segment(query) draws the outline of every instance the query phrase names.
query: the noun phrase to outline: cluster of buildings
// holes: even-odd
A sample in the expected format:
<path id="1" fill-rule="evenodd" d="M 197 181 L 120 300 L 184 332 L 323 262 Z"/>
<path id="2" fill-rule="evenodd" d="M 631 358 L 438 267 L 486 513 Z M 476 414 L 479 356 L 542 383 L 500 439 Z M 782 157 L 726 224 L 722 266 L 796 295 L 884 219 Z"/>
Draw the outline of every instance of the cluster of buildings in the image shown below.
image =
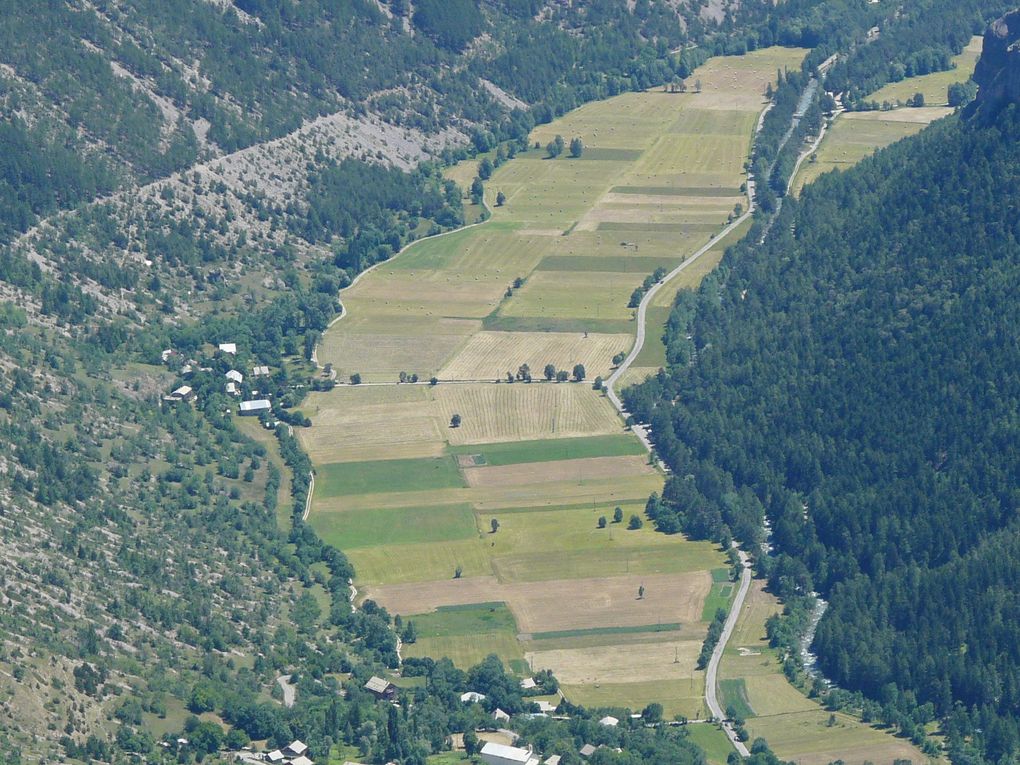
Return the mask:
<path id="1" fill-rule="evenodd" d="M 281 749 L 272 751 L 266 754 L 264 759 L 272 765 L 314 765 L 314 762 L 307 756 L 308 748 L 301 740 L 296 740 Z"/>
<path id="2" fill-rule="evenodd" d="M 254 398 L 250 400 L 241 401 L 239 405 L 239 414 L 243 416 L 258 416 L 271 411 L 272 405 L 268 398 Z M 243 394 L 244 373 L 236 369 L 230 369 L 225 374 L 224 390 L 227 394 L 240 398 Z M 182 385 L 164 397 L 164 401 L 173 403 L 194 401 L 197 395 L 190 385 Z M 198 367 L 196 360 L 189 360 L 181 368 L 181 374 L 185 377 L 192 375 L 196 370 L 206 372 L 213 371 L 208 367 Z M 222 354 L 236 356 L 237 348 L 236 343 L 220 343 L 217 350 Z M 252 368 L 252 378 L 267 377 L 271 374 L 269 366 L 257 365 Z M 178 353 L 172 349 L 164 349 L 161 354 L 162 363 L 167 363 Z"/>

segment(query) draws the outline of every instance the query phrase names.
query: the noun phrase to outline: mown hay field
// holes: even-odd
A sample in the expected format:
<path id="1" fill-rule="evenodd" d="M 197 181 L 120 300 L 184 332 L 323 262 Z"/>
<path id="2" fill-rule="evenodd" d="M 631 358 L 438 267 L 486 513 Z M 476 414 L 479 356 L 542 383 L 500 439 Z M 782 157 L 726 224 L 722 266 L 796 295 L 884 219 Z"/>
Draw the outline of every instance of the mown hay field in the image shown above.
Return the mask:
<path id="1" fill-rule="evenodd" d="M 972 75 L 983 46 L 983 37 L 974 35 L 961 54 L 952 59 L 953 69 L 909 78 L 887 85 L 870 95 L 867 99 L 882 103 L 887 101 L 891 103 L 904 102 L 917 93 L 923 94 L 925 104 L 929 106 L 947 106 L 947 95 L 949 84 L 966 82 Z"/>

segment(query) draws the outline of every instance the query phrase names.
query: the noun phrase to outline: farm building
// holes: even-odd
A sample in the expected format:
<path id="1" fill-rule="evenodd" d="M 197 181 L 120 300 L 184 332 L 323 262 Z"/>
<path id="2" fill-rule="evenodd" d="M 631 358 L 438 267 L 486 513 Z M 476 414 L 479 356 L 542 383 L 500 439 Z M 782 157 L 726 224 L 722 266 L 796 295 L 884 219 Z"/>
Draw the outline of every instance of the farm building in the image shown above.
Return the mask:
<path id="1" fill-rule="evenodd" d="M 373 675 L 365 684 L 363 687 L 379 699 L 392 700 L 396 697 L 396 686 L 382 678 Z"/>
<path id="2" fill-rule="evenodd" d="M 279 763 L 283 763 L 285 757 L 281 750 L 276 750 L 269 752 L 266 756 L 267 761 L 274 764 Z"/>
<path id="3" fill-rule="evenodd" d="M 474 691 L 470 691 L 461 695 L 460 698 L 461 702 L 466 703 L 478 703 L 486 699 L 485 695 Z"/>
<path id="4" fill-rule="evenodd" d="M 236 344 L 234 343 L 222 343 L 218 345 L 218 350 L 224 353 L 236 355 L 237 351 Z"/>
<path id="5" fill-rule="evenodd" d="M 532 689 L 536 687 L 536 682 L 533 678 L 529 677 L 524 679 L 520 681 L 520 686 L 523 690 L 527 690 Z"/>
<path id="6" fill-rule="evenodd" d="M 590 756 L 595 753 L 596 749 L 594 745 L 590 744 L 586 744 L 579 749 L 579 755 L 586 758 Z"/>
<path id="7" fill-rule="evenodd" d="M 480 751 L 480 757 L 488 765 L 538 765 L 541 759 L 529 749 L 524 749 L 505 745 L 493 742 L 487 742 Z"/>
<path id="8" fill-rule="evenodd" d="M 168 401 L 192 401 L 195 397 L 195 393 L 191 387 L 186 385 L 178 387 L 167 396 L 163 398 Z"/>
<path id="9" fill-rule="evenodd" d="M 239 414 L 247 416 L 255 416 L 271 410 L 271 402 L 265 399 L 256 399 L 258 400 L 244 401 L 240 403 Z"/>
<path id="10" fill-rule="evenodd" d="M 543 713 L 551 713 L 556 711 L 557 706 L 545 700 L 541 700 L 537 702 L 539 707 L 539 711 Z"/>
<path id="11" fill-rule="evenodd" d="M 511 718 L 510 715 L 501 709 L 497 708 L 492 715 L 493 719 L 497 722 L 509 722 Z"/>
<path id="12" fill-rule="evenodd" d="M 599 724 L 608 727 L 616 727 L 619 723 L 619 719 L 612 716 L 606 716 L 599 720 Z"/>
<path id="13" fill-rule="evenodd" d="M 230 380 L 238 384 L 242 383 L 244 378 L 243 374 L 236 370 L 232 369 L 225 373 L 225 377 Z"/>
<path id="14" fill-rule="evenodd" d="M 270 371 L 268 366 L 255 366 L 252 371 L 253 377 L 269 376 Z"/>
<path id="15" fill-rule="evenodd" d="M 301 755 L 285 761 L 285 765 L 314 765 L 313 761 L 309 758 L 307 756 Z"/>
<path id="16" fill-rule="evenodd" d="M 285 747 L 282 751 L 285 756 L 290 757 L 297 757 L 305 755 L 308 750 L 308 746 L 299 740 L 295 740 L 290 744 Z"/>
<path id="17" fill-rule="evenodd" d="M 543 765 L 559 765 L 561 759 L 561 755 L 550 755 L 547 759 L 543 761 Z"/>

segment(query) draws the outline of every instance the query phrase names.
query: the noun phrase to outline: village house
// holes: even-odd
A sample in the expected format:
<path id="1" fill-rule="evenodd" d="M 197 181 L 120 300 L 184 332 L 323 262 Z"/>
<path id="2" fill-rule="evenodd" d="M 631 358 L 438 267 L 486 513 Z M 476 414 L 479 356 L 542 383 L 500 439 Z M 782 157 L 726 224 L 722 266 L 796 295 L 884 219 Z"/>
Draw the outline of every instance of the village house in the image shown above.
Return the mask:
<path id="1" fill-rule="evenodd" d="M 396 686 L 384 679 L 373 675 L 365 684 L 364 688 L 378 698 L 384 700 L 391 701 L 395 699 L 397 691 Z"/>
<path id="2" fill-rule="evenodd" d="M 222 343 L 218 345 L 218 350 L 224 353 L 229 354 L 236 355 L 237 351 L 236 343 Z"/>
<path id="3" fill-rule="evenodd" d="M 238 384 L 242 383 L 244 378 L 243 374 L 236 370 L 232 369 L 225 373 L 225 377 L 230 380 Z"/>
<path id="4" fill-rule="evenodd" d="M 486 699 L 486 695 L 473 691 L 469 691 L 459 696 L 462 703 L 478 703 Z"/>
<path id="5" fill-rule="evenodd" d="M 509 722 L 511 718 L 509 714 L 501 709 L 497 708 L 492 715 L 493 719 L 497 722 Z"/>
<path id="6" fill-rule="evenodd" d="M 599 724 L 608 727 L 616 727 L 619 723 L 619 719 L 608 715 L 599 720 Z"/>
<path id="7" fill-rule="evenodd" d="M 578 754 L 582 757 L 587 758 L 594 754 L 597 749 L 594 745 L 590 744 L 584 744 L 580 749 Z"/>
<path id="8" fill-rule="evenodd" d="M 487 742 L 480 751 L 480 758 L 488 765 L 539 765 L 540 759 L 532 750 L 520 748 L 492 742 Z"/>
<path id="9" fill-rule="evenodd" d="M 257 366 L 253 367 L 252 373 L 254 377 L 269 376 L 270 372 L 269 367 L 264 365 L 262 366 Z"/>

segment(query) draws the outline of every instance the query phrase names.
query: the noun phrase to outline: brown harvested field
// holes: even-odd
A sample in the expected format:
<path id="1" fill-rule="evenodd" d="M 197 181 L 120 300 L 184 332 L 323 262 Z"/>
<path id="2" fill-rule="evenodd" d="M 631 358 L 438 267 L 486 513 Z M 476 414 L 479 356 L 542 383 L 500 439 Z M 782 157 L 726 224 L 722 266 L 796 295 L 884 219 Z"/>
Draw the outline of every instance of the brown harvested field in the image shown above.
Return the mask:
<path id="1" fill-rule="evenodd" d="M 432 389 L 438 420 L 447 431 L 445 435 L 453 445 L 478 443 L 609 434 L 621 431 L 621 423 L 610 403 L 588 384 L 516 383 L 514 384 L 440 385 Z M 462 414 L 462 425 L 455 429 L 446 427 L 454 413 Z"/>
<path id="2" fill-rule="evenodd" d="M 438 375 L 442 379 L 488 379 L 503 378 L 508 371 L 515 372 L 523 364 L 528 363 L 537 377 L 549 362 L 570 372 L 577 363 L 584 365 L 589 378 L 607 374 L 611 366 L 611 359 L 617 353 L 628 350 L 634 339 L 629 334 L 589 334 L 586 338 L 583 333 L 515 332 L 482 331 L 475 334 Z"/>
<path id="3" fill-rule="evenodd" d="M 543 383 L 459 384 L 388 386 L 342 386 L 324 394 L 312 394 L 303 410 L 313 421 L 313 428 L 298 431 L 303 445 L 315 463 L 440 455 L 447 440 L 452 445 L 609 434 L 621 432 L 621 423 L 610 403 L 587 383 Z M 459 428 L 450 428 L 452 414 L 460 414 L 463 422 Z"/>
<path id="4" fill-rule="evenodd" d="M 574 480 L 582 481 L 603 478 L 627 477 L 644 474 L 655 475 L 655 469 L 649 465 L 646 457 L 641 455 L 602 457 L 519 464 L 491 467 L 477 467 L 464 469 L 464 476 L 470 486 L 475 488 L 488 487 L 516 486 L 525 483 L 544 483 Z"/>
<path id="5" fill-rule="evenodd" d="M 608 627 L 644 626 L 659 623 L 695 623 L 700 621 L 703 604 L 711 586 L 711 576 L 707 571 L 686 574 L 642 575 L 504 584 L 491 577 L 478 577 L 400 585 L 388 585 L 366 588 L 365 594 L 392 612 L 405 615 L 428 612 L 444 605 L 504 601 L 513 613 L 520 631 L 526 633 Z M 642 585 L 646 587 L 645 598 L 637 599 L 638 589 Z"/>
<path id="6" fill-rule="evenodd" d="M 551 669 L 563 685 L 598 685 L 614 683 L 633 683 L 687 679 L 697 676 L 699 688 L 703 684 L 702 673 L 694 670 L 704 634 L 697 637 L 682 637 L 654 642 L 628 643 L 579 648 L 541 650 L 541 640 L 530 644 L 535 648 L 525 654 L 533 669 Z"/>
<path id="7" fill-rule="evenodd" d="M 395 382 L 401 371 L 416 373 L 425 380 L 438 373 L 443 364 L 471 337 L 471 333 L 481 328 L 480 322 L 468 320 L 431 319 L 420 321 L 414 332 L 387 333 L 328 332 L 317 353 L 320 363 L 332 362 L 340 380 L 345 383 L 353 373 L 359 373 L 365 382 Z"/>

